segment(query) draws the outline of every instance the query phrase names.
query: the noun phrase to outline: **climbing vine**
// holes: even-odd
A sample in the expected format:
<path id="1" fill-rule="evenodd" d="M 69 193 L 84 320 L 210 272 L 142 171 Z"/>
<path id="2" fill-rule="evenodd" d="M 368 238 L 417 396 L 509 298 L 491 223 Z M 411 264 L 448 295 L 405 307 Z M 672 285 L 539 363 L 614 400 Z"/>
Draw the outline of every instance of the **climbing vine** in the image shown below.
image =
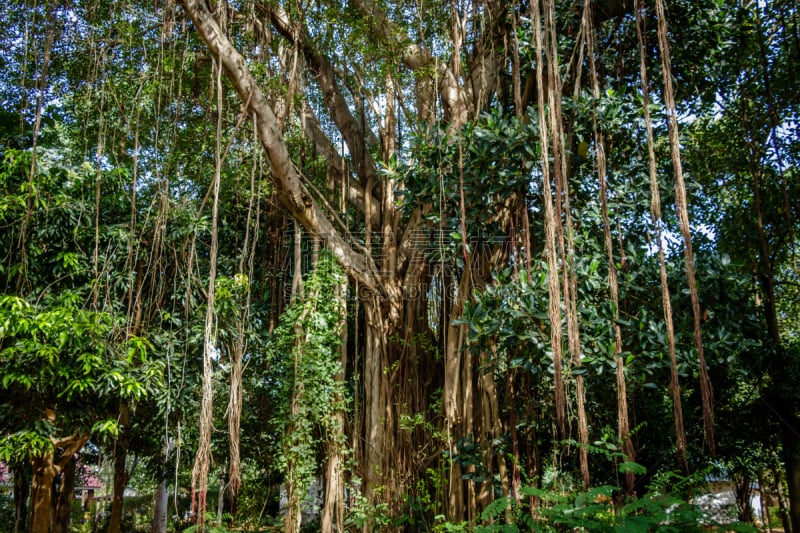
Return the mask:
<path id="1" fill-rule="evenodd" d="M 284 312 L 268 346 L 268 359 L 275 368 L 276 374 L 282 376 L 280 382 L 282 403 L 275 421 L 282 433 L 279 451 L 279 467 L 284 475 L 287 488 L 287 502 L 286 531 L 296 531 L 299 525 L 301 503 L 317 472 L 319 447 L 335 429 L 332 425 L 335 413 L 343 409 L 344 385 L 338 377 L 341 371 L 338 348 L 341 341 L 341 329 L 344 317 L 341 301 L 335 295 L 341 285 L 343 274 L 330 253 L 322 251 L 314 269 L 304 281 L 302 295 Z"/>

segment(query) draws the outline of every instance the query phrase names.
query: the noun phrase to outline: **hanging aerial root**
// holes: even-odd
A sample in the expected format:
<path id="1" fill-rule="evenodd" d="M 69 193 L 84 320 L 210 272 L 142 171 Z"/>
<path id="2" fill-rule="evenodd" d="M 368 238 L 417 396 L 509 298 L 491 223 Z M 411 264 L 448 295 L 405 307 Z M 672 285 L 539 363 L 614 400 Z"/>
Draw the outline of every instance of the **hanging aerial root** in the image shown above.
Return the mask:
<path id="1" fill-rule="evenodd" d="M 647 137 L 651 199 L 650 212 L 658 251 L 662 305 L 668 341 L 668 350 L 670 365 L 670 390 L 673 403 L 673 415 L 676 432 L 676 447 L 679 466 L 688 474 L 688 465 L 686 455 L 686 444 L 685 429 L 682 411 L 682 404 L 676 356 L 675 338 L 670 295 L 661 229 L 662 222 L 659 185 L 657 179 L 653 129 L 651 117 L 649 111 L 649 93 L 646 66 L 646 58 L 644 42 L 642 31 L 642 4 L 637 0 L 635 9 L 638 45 L 640 58 L 640 73 L 643 97 L 643 109 L 647 133 Z"/>
<path id="2" fill-rule="evenodd" d="M 693 316 L 693 334 L 699 362 L 699 378 L 705 435 L 705 442 L 713 456 L 715 452 L 715 444 L 713 418 L 713 391 L 705 359 L 701 328 L 702 315 L 700 309 L 693 258 L 693 254 L 685 184 L 682 169 L 676 107 L 673 94 L 671 62 L 668 38 L 668 33 L 663 0 L 656 0 L 657 32 L 661 57 L 664 86 L 664 96 L 672 162 L 673 166 L 676 209 L 681 233 L 683 237 L 687 280 L 690 293 Z"/>

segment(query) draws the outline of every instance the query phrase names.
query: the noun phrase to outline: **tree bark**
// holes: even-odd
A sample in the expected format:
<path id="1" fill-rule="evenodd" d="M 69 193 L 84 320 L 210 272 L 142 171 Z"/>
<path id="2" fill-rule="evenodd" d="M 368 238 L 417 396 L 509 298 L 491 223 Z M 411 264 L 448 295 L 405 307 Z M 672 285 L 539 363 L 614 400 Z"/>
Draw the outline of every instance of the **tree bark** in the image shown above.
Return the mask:
<path id="1" fill-rule="evenodd" d="M 278 125 L 275 114 L 262 91 L 249 71 L 245 60 L 227 38 L 205 3 L 199 0 L 181 0 L 181 4 L 194 23 L 194 27 L 208 46 L 211 53 L 219 60 L 234 88 L 249 112 L 255 115 L 258 135 L 266 153 L 277 195 L 284 207 L 311 233 L 324 236 L 331 250 L 348 275 L 369 287 L 375 287 L 376 273 L 374 262 L 370 257 L 356 252 L 333 225 L 326 214 L 316 203 L 301 176 L 292 162 Z"/>
<path id="2" fill-rule="evenodd" d="M 324 502 L 320 524 L 322 533 L 332 533 L 336 531 L 344 530 L 344 481 L 343 448 L 345 441 L 344 428 L 347 413 L 339 409 L 334 416 L 328 439 L 328 463 L 326 469 Z M 342 307 L 340 360 L 341 367 L 336 380 L 343 383 L 346 375 L 347 359 L 347 342 L 348 338 L 347 321 L 347 304 L 348 282 L 344 277 L 337 296 Z M 344 400 L 339 398 L 340 403 Z"/>
<path id="3" fill-rule="evenodd" d="M 217 496 L 217 504 L 215 526 L 220 529 L 222 523 L 222 518 L 224 507 L 225 495 L 227 484 L 227 475 L 224 465 L 220 473 L 219 482 L 219 488 Z"/>
<path id="4" fill-rule="evenodd" d="M 773 476 L 773 489 L 775 492 L 777 497 L 780 517 L 785 533 L 792 533 L 793 531 L 792 524 L 788 507 L 785 496 L 784 496 L 781 472 L 779 463 L 780 461 L 776 453 L 773 450 L 772 457 L 773 461 L 771 465 L 771 468 Z"/>
<path id="5" fill-rule="evenodd" d="M 365 320 L 364 386 L 365 393 L 364 406 L 365 429 L 364 472 L 364 493 L 371 501 L 373 491 L 381 484 L 385 471 L 385 453 L 386 429 L 385 425 L 386 385 L 386 341 L 388 332 L 381 308 L 381 304 L 376 295 L 370 295 L 364 300 Z"/>
<path id="6" fill-rule="evenodd" d="M 294 358 L 293 383 L 290 400 L 289 423 L 286 429 L 286 435 L 283 440 L 288 442 L 283 446 L 291 446 L 291 436 L 295 431 L 294 421 L 300 417 L 300 405 L 304 401 L 305 387 L 299 371 L 305 337 L 305 333 L 302 330 L 302 323 L 308 310 L 307 306 L 295 327 L 295 344 L 292 354 Z M 305 495 L 298 482 L 298 464 L 291 454 L 287 453 L 286 476 L 286 490 L 287 498 L 286 513 L 284 519 L 284 533 L 299 533 L 302 519 L 301 506 Z M 299 299 L 300 295 L 294 296 Z"/>
<path id="7" fill-rule="evenodd" d="M 446 328 L 444 374 L 444 388 L 443 395 L 446 430 L 450 457 L 449 490 L 446 513 L 448 520 L 458 522 L 464 520 L 465 490 L 461 465 L 453 459 L 458 453 L 457 443 L 472 428 L 467 428 L 463 416 L 466 408 L 464 380 L 464 353 L 463 349 L 465 335 L 464 326 L 451 323 L 451 319 L 461 315 L 466 297 L 470 289 L 470 276 L 468 272 L 463 272 L 455 299 L 445 319 Z"/>
<path id="8" fill-rule="evenodd" d="M 57 469 L 54 463 L 54 455 L 52 451 L 41 456 L 33 458 L 32 462 L 33 472 L 33 477 L 31 489 L 31 533 L 49 533 L 51 517 L 51 503 L 53 482 L 57 473 Z"/>
<path id="9" fill-rule="evenodd" d="M 72 456 L 79 451 L 88 440 L 88 436 L 72 436 L 53 441 L 53 450 L 31 458 L 33 477 L 31 485 L 31 515 L 30 519 L 31 533 L 49 533 L 52 519 L 52 501 L 53 483 L 56 476 L 60 474 L 66 464 L 72 460 Z M 56 459 L 56 452 L 61 449 L 59 459 Z M 48 417 L 55 417 L 54 413 Z"/>
<path id="10" fill-rule="evenodd" d="M 739 520 L 746 523 L 753 523 L 753 509 L 751 503 L 752 490 L 751 485 L 752 480 L 747 474 L 733 475 L 733 489 L 735 497 L 738 515 Z"/>
<path id="11" fill-rule="evenodd" d="M 27 530 L 27 510 L 28 500 L 31 490 L 31 486 L 24 463 L 19 463 L 14 466 L 14 486 L 13 491 L 15 515 L 14 533 L 21 533 Z"/>
<path id="12" fill-rule="evenodd" d="M 784 458 L 786 469 L 786 473 L 789 501 L 789 513 L 792 529 L 792 531 L 796 532 L 800 531 L 800 440 L 794 430 L 797 426 L 796 423 L 793 427 L 785 427 L 783 439 Z M 796 416 L 789 419 L 796 422 Z"/>
<path id="13" fill-rule="evenodd" d="M 61 485 L 56 504 L 52 533 L 68 533 L 70 528 L 71 509 L 71 505 L 74 495 L 74 491 L 76 468 L 76 461 L 74 457 L 67 462 L 62 472 Z"/>
<path id="14" fill-rule="evenodd" d="M 130 423 L 129 412 L 127 405 L 121 404 L 119 410 L 119 419 L 120 431 L 114 447 L 113 458 L 114 469 L 113 480 L 113 488 L 111 510 L 108 529 L 108 533 L 120 533 L 121 529 L 123 510 L 123 502 L 124 492 L 129 480 L 130 475 L 126 468 L 126 463 L 128 454 L 129 440 L 129 427 Z"/>
<path id="15" fill-rule="evenodd" d="M 167 438 L 164 448 L 164 460 L 162 464 L 162 470 L 154 498 L 154 503 L 153 520 L 151 526 L 151 533 L 166 533 L 167 529 L 168 509 L 168 499 L 169 493 L 168 489 L 167 468 L 168 462 L 173 446 L 173 439 Z"/>

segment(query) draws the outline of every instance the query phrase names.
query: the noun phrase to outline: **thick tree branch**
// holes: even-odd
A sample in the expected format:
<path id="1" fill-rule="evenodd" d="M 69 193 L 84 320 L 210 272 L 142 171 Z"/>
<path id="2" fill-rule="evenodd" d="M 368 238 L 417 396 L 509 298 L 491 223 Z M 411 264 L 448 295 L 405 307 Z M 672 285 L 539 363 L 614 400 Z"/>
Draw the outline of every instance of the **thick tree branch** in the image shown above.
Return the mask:
<path id="1" fill-rule="evenodd" d="M 216 59 L 222 66 L 228 78 L 242 101 L 247 103 L 248 111 L 255 114 L 258 135 L 267 155 L 278 197 L 286 209 L 310 232 L 326 239 L 330 248 L 348 274 L 369 287 L 373 287 L 377 279 L 375 265 L 371 258 L 358 253 L 345 241 L 313 199 L 292 163 L 287 147 L 279 130 L 275 115 L 242 56 L 231 44 L 202 0 L 181 0 L 181 4 L 191 19 L 200 36 Z"/>
<path id="2" fill-rule="evenodd" d="M 71 436 L 59 439 L 51 439 L 55 448 L 62 448 L 61 458 L 53 464 L 58 470 L 60 472 L 72 458 L 75 454 L 81 450 L 88 440 L 88 435 L 84 434 L 79 436 Z"/>
<path id="3" fill-rule="evenodd" d="M 372 0 L 349 0 L 349 5 L 362 15 L 375 38 L 387 44 L 406 67 L 420 75 L 425 67 L 433 67 L 438 92 L 442 101 L 445 120 L 449 122 L 451 131 L 460 127 L 470 118 L 482 110 L 484 103 L 489 101 L 500 66 L 497 59 L 495 50 L 503 45 L 499 32 L 491 31 L 490 42 L 481 44 L 472 56 L 473 60 L 466 71 L 467 78 L 462 86 L 459 82 L 460 69 L 447 65 L 444 61 L 439 61 L 422 46 L 413 42 L 406 32 L 386 15 L 380 7 Z M 494 29 L 506 11 L 501 8 L 491 9 L 489 25 Z M 461 51 L 455 49 L 452 53 L 456 54 Z"/>
<path id="4" fill-rule="evenodd" d="M 426 49 L 412 41 L 403 29 L 398 26 L 373 0 L 349 0 L 349 5 L 362 15 L 367 22 L 372 33 L 382 41 L 394 46 L 402 62 L 412 71 L 416 71 L 426 66 L 433 64 L 435 60 Z"/>
<path id="5" fill-rule="evenodd" d="M 334 144 L 322 129 L 317 118 L 307 106 L 300 111 L 305 134 L 314 145 L 316 152 L 322 155 L 328 162 L 330 171 L 337 180 L 341 180 L 343 172 L 347 172 L 344 158 L 339 153 Z M 366 216 L 366 204 L 364 200 L 364 188 L 357 183 L 347 180 L 346 193 L 347 202 Z M 376 197 L 371 206 L 369 215 L 374 226 L 378 226 L 380 214 L 375 203 L 379 200 Z"/>
<path id="6" fill-rule="evenodd" d="M 366 126 L 353 115 L 336 81 L 336 71 L 328 59 L 316 49 L 304 25 L 296 32 L 286 12 L 278 6 L 268 12 L 272 24 L 278 32 L 293 44 L 299 45 L 308 66 L 321 92 L 326 106 L 331 117 L 346 142 L 358 175 L 362 183 L 377 179 L 377 167 L 365 140 L 370 137 L 375 137 L 374 133 L 366 131 Z"/>
<path id="7" fill-rule="evenodd" d="M 388 17 L 378 5 L 371 0 L 349 0 L 349 5 L 362 15 L 374 37 L 379 40 L 388 44 L 392 49 L 397 51 L 396 55 L 405 66 L 418 74 L 426 67 L 433 66 L 437 87 L 443 103 L 446 120 L 457 123 L 453 127 L 458 127 L 466 121 L 464 111 L 466 104 L 463 93 L 454 74 L 444 62 L 438 61 L 423 47 L 413 42 L 404 30 Z"/>

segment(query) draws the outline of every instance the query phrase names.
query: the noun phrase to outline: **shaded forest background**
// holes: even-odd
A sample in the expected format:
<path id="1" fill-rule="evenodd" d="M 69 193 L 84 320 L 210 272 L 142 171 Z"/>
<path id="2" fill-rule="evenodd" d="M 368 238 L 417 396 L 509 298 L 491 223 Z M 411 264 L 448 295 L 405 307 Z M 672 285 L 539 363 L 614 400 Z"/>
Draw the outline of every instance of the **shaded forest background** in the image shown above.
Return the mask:
<path id="1" fill-rule="evenodd" d="M 14 532 L 167 530 L 277 527 L 285 531 L 509 531 L 656 527 L 667 520 L 683 531 L 701 528 L 699 515 L 686 501 L 711 477 L 732 480 L 742 524 L 755 520 L 750 498 L 754 485 L 774 496 L 781 528 L 800 532 L 800 286 L 798 271 L 800 115 L 800 13 L 795 2 L 602 0 L 569 3 L 540 0 L 373 1 L 123 2 L 31 0 L 3 3 L 0 63 L 0 455 L 14 482 L 2 512 Z M 109 496 L 79 524 L 70 517 L 74 491 L 87 471 L 102 472 Z M 146 496 L 146 524 L 133 523 L 122 493 L 130 485 Z M 304 498 L 312 484 L 321 488 L 318 517 L 303 520 Z"/>

